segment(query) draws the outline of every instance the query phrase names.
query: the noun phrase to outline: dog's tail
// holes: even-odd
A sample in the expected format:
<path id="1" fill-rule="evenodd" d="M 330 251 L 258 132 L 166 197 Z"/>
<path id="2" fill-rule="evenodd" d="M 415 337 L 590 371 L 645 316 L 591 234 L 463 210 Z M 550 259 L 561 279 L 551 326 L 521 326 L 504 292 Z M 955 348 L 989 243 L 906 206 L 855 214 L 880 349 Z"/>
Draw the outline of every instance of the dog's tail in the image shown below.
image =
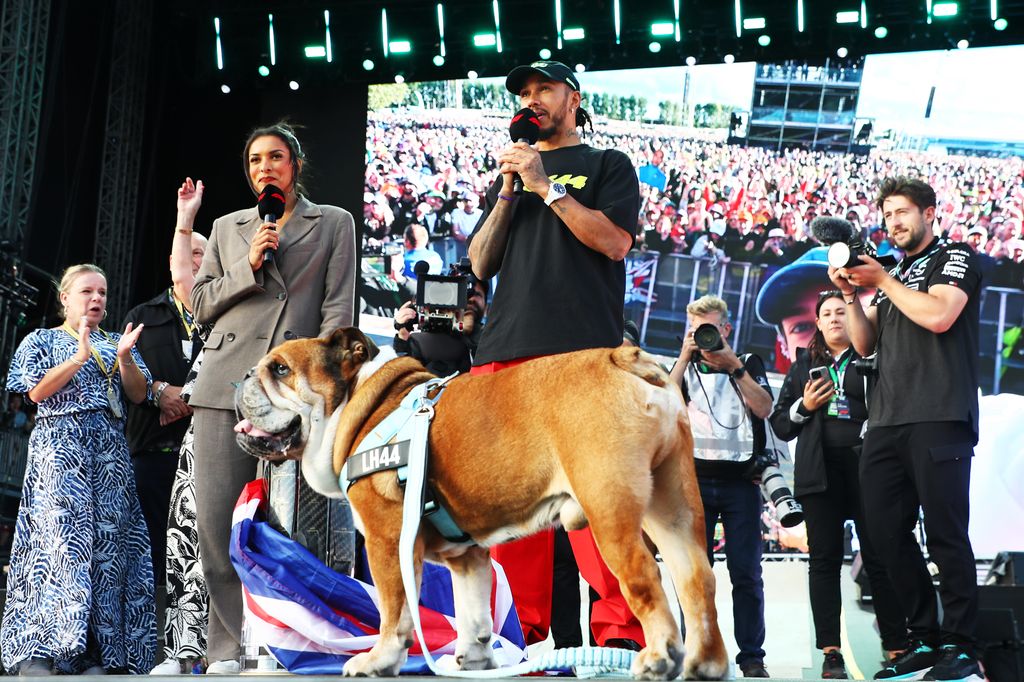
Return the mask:
<path id="1" fill-rule="evenodd" d="M 652 356 L 635 347 L 622 346 L 611 351 L 611 359 L 613 364 L 655 386 L 664 387 L 668 385 L 670 381 L 669 377 Z"/>

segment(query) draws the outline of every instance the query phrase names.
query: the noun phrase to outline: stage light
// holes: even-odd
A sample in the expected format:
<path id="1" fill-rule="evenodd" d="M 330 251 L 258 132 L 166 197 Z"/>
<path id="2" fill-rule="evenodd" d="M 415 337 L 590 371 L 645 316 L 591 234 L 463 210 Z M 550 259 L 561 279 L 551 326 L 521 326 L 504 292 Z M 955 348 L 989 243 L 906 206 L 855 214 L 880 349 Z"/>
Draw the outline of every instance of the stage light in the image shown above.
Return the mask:
<path id="1" fill-rule="evenodd" d="M 762 35 L 758 37 L 758 44 L 763 47 L 769 46 L 771 42 L 770 36 L 766 35 Z"/>
<path id="2" fill-rule="evenodd" d="M 218 71 L 224 69 L 222 44 L 220 33 L 220 22 L 219 18 L 215 17 L 214 22 L 216 41 L 216 58 Z"/>
<path id="3" fill-rule="evenodd" d="M 686 59 L 686 64 L 689 66 L 694 66 L 696 63 L 696 58 L 692 56 L 688 56 Z"/>
<path id="4" fill-rule="evenodd" d="M 585 65 L 581 63 L 577 63 L 574 68 L 575 72 L 580 74 L 585 72 L 586 68 L 586 66 Z"/>
<path id="5" fill-rule="evenodd" d="M 969 46 L 969 41 L 965 39 L 961 39 L 956 44 L 957 48 L 961 50 L 966 50 Z"/>
<path id="6" fill-rule="evenodd" d="M 436 54 L 433 58 L 434 65 L 440 67 L 444 65 L 445 61 L 445 57 Z"/>
<path id="7" fill-rule="evenodd" d="M 492 0 L 492 5 L 495 29 L 496 43 L 496 51 L 501 54 L 502 51 L 502 43 L 500 27 L 499 7 L 498 0 Z"/>
<path id="8" fill-rule="evenodd" d="M 565 40 L 583 40 L 585 37 L 585 30 L 581 27 L 576 27 L 574 28 L 568 28 L 563 31 L 563 36 Z"/>
<path id="9" fill-rule="evenodd" d="M 860 11 L 860 20 L 861 28 L 866 29 L 868 24 L 867 23 L 867 13 L 866 2 L 865 0 L 861 0 Z"/>
<path id="10" fill-rule="evenodd" d="M 439 35 L 440 42 L 439 47 L 439 54 L 442 58 L 446 56 L 444 28 L 444 7 L 442 3 L 437 3 L 436 9 Z"/>
<path id="11" fill-rule="evenodd" d="M 223 94 L 228 94 L 231 92 L 231 88 L 226 84 L 222 84 L 220 89 Z"/>
<path id="12" fill-rule="evenodd" d="M 324 10 L 325 30 L 325 37 L 326 61 L 329 63 L 333 62 L 332 42 L 330 28 L 330 14 L 329 10 Z"/>
<path id="13" fill-rule="evenodd" d="M 999 18 L 998 0 L 990 0 L 990 16 L 991 20 L 995 21 Z M 1002 30 L 1001 28 L 996 30 Z"/>
<path id="14" fill-rule="evenodd" d="M 673 0 L 674 16 L 674 38 L 675 42 L 681 42 L 680 19 L 680 0 Z"/>
<path id="15" fill-rule="evenodd" d="M 411 43 L 407 40 L 394 40 L 389 43 L 390 52 L 394 54 L 406 54 L 411 52 Z"/>
<path id="16" fill-rule="evenodd" d="M 621 44 L 621 19 L 620 0 L 614 0 L 613 7 L 613 16 L 616 41 L 616 44 Z"/>
<path id="17" fill-rule="evenodd" d="M 482 33 L 473 35 L 473 45 L 478 48 L 493 47 L 496 45 L 496 39 L 494 33 Z"/>
<path id="18" fill-rule="evenodd" d="M 729 64 L 730 64 L 734 63 L 735 59 L 734 55 L 730 54 L 726 54 L 723 59 L 724 63 Z"/>
<path id="19" fill-rule="evenodd" d="M 660 37 L 674 35 L 674 27 L 672 23 L 668 22 L 655 22 L 650 25 L 650 31 L 651 35 Z"/>
<path id="20" fill-rule="evenodd" d="M 538 53 L 541 59 L 547 60 L 551 58 L 552 54 L 550 50 L 546 48 L 542 48 Z"/>
<path id="21" fill-rule="evenodd" d="M 994 29 L 998 31 L 1002 31 L 1006 29 L 1008 25 L 1008 21 L 1004 18 L 999 18 L 994 21 L 993 25 Z"/>
<path id="22" fill-rule="evenodd" d="M 317 58 L 325 58 L 327 53 L 325 46 L 315 45 L 311 46 L 305 46 L 304 51 L 305 57 L 310 59 Z"/>
<path id="23" fill-rule="evenodd" d="M 662 47 L 660 43 L 656 41 L 652 41 L 648 46 L 649 52 L 656 53 L 660 52 Z"/>
<path id="24" fill-rule="evenodd" d="M 268 33 L 269 55 L 271 67 L 272 66 L 276 65 L 276 45 L 273 18 L 273 14 L 268 14 Z"/>
<path id="25" fill-rule="evenodd" d="M 290 80 L 292 81 L 289 81 L 289 88 L 294 91 L 297 91 L 300 87 L 298 82 L 294 80 Z"/>
<path id="26" fill-rule="evenodd" d="M 743 19 L 742 25 L 744 30 L 763 30 L 766 26 L 766 19 L 762 17 L 752 17 Z"/>
<path id="27" fill-rule="evenodd" d="M 860 11 L 841 11 L 836 13 L 836 24 L 843 24 L 856 23 L 860 21 Z"/>
<path id="28" fill-rule="evenodd" d="M 562 25 L 562 21 L 561 0 L 554 0 L 555 8 L 555 23 L 557 39 L 557 48 L 562 49 L 563 32 Z"/>
<path id="29" fill-rule="evenodd" d="M 949 18 L 958 15 L 959 7 L 957 2 L 936 2 L 932 7 L 932 17 L 937 18 Z"/>
<path id="30" fill-rule="evenodd" d="M 888 34 L 888 29 L 884 26 L 879 26 L 874 30 L 874 34 L 876 38 L 880 39 L 884 39 Z"/>
<path id="31" fill-rule="evenodd" d="M 386 8 L 382 8 L 381 13 L 381 30 L 383 54 L 386 59 L 389 55 L 389 44 L 388 25 L 387 12 Z"/>
<path id="32" fill-rule="evenodd" d="M 742 17 L 741 0 L 735 0 L 734 12 L 735 16 L 735 23 L 736 37 L 738 38 L 742 36 Z"/>
<path id="33" fill-rule="evenodd" d="M 364 70 L 369 71 L 375 67 L 375 63 L 370 59 L 366 59 L 362 62 L 362 66 Z"/>
<path id="34" fill-rule="evenodd" d="M 478 72 L 475 70 L 471 70 L 466 73 L 468 74 L 467 75 L 468 79 L 473 80 L 477 79 L 479 76 Z"/>
<path id="35" fill-rule="evenodd" d="M 848 55 L 848 49 L 845 47 L 841 47 L 837 49 L 836 53 L 839 58 L 846 58 Z"/>
<path id="36" fill-rule="evenodd" d="M 270 68 L 265 65 L 260 65 L 257 70 L 260 76 L 265 77 L 270 76 Z"/>
<path id="37" fill-rule="evenodd" d="M 394 82 L 397 84 L 401 84 L 405 82 L 405 77 L 401 74 L 396 74 L 394 77 Z"/>
<path id="38" fill-rule="evenodd" d="M 804 8 L 804 4 L 803 0 L 797 0 L 797 24 L 798 32 L 804 32 L 805 26 Z"/>

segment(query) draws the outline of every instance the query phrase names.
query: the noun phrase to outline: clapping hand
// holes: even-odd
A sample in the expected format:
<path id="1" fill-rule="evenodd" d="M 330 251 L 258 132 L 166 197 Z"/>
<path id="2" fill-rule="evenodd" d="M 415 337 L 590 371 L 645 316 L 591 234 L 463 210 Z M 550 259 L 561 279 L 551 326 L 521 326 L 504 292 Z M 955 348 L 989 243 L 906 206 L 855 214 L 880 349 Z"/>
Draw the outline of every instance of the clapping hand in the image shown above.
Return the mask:
<path id="1" fill-rule="evenodd" d="M 123 367 L 127 362 L 131 360 L 131 351 L 135 346 L 144 327 L 141 323 L 133 329 L 133 324 L 129 322 L 118 342 L 117 347 L 117 355 Z"/>
<path id="2" fill-rule="evenodd" d="M 74 358 L 80 365 L 86 363 L 90 359 L 91 353 L 91 346 L 89 337 L 91 329 L 88 323 L 88 318 L 85 316 L 81 316 L 78 331 L 79 338 L 78 349 Z"/>
<path id="3" fill-rule="evenodd" d="M 177 209 L 178 213 L 194 218 L 201 205 L 204 191 L 204 186 L 202 181 L 200 180 L 193 183 L 192 178 L 187 177 L 177 192 Z"/>

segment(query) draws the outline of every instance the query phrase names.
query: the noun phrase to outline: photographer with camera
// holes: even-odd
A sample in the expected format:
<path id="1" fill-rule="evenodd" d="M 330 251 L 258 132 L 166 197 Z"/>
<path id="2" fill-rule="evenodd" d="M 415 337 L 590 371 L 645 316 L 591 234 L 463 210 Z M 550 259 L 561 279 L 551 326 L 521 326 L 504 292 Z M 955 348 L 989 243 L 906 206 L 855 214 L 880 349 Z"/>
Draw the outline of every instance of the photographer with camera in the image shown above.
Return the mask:
<path id="1" fill-rule="evenodd" d="M 670 374 L 688 398 L 688 409 L 694 440 L 695 465 L 704 509 L 709 560 L 713 563 L 713 541 L 716 523 L 721 519 L 726 537 L 725 550 L 732 588 L 735 639 L 739 650 L 736 660 L 744 677 L 769 677 L 764 664 L 764 594 L 761 567 L 763 541 L 761 523 L 762 497 L 757 480 L 765 463 L 766 437 L 764 420 L 772 409 L 772 399 L 762 360 L 755 355 L 737 356 L 726 340 L 732 331 L 727 304 L 720 298 L 708 294 L 687 305 L 688 330 L 677 361 Z"/>
<path id="2" fill-rule="evenodd" d="M 841 599 L 840 578 L 844 555 L 845 523 L 848 518 L 855 521 L 864 568 L 869 580 L 883 647 L 890 658 L 907 648 L 906 622 L 883 564 L 877 557 L 864 524 L 858 470 L 861 447 L 861 429 L 867 417 L 865 378 L 855 368 L 860 357 L 852 347 L 846 327 L 846 305 L 838 289 L 820 293 L 815 309 L 815 332 L 806 349 L 797 348 L 796 360 L 787 374 L 769 422 L 777 436 L 788 442 L 798 437 L 795 456 L 794 492 L 804 511 L 810 552 L 808 574 L 810 599 L 817 648 L 823 651 L 822 679 L 847 679 L 840 643 Z"/>
<path id="3" fill-rule="evenodd" d="M 425 282 L 436 282 L 437 284 L 465 288 L 465 306 L 458 306 L 441 315 L 437 315 L 437 308 L 420 296 L 414 301 L 408 301 L 399 308 L 394 317 L 395 335 L 393 347 L 398 355 L 408 355 L 421 361 L 429 372 L 442 377 L 457 372 L 468 372 L 482 332 L 487 306 L 488 283 L 472 275 L 468 258 L 464 258 L 461 263 L 452 265 L 447 277 L 436 277 L 426 274 L 420 276 Z"/>
<path id="4" fill-rule="evenodd" d="M 965 244 L 943 242 L 933 233 L 937 199 L 933 188 L 921 180 L 897 177 L 882 182 L 877 202 L 893 241 L 907 255 L 888 273 L 874 258 L 860 255 L 858 265 L 829 269 L 829 276 L 844 296 L 849 334 L 855 349 L 862 355 L 876 354 L 877 377 L 869 398 L 870 423 L 864 437 L 860 473 L 865 515 L 870 537 L 885 564 L 908 621 L 911 647 L 876 675 L 876 679 L 906 679 L 922 673 L 929 680 L 982 680 L 974 649 L 978 603 L 975 561 L 968 533 L 970 470 L 979 425 L 978 382 L 980 274 L 974 252 Z M 914 532 L 922 509 L 930 559 L 940 568 L 941 626 L 932 581 Z M 877 294 L 866 312 L 856 294 L 858 287 L 877 287 Z"/>

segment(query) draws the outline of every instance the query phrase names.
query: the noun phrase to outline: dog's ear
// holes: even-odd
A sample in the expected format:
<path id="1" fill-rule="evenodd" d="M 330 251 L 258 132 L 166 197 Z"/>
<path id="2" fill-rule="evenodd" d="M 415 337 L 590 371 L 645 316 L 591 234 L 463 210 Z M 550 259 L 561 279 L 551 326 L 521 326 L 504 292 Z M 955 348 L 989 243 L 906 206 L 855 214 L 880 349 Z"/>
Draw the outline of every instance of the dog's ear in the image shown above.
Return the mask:
<path id="1" fill-rule="evenodd" d="M 377 356 L 379 349 L 374 342 L 356 327 L 345 327 L 336 330 L 327 338 L 329 345 L 339 350 L 348 350 L 356 361 L 363 362 L 371 360 Z"/>

